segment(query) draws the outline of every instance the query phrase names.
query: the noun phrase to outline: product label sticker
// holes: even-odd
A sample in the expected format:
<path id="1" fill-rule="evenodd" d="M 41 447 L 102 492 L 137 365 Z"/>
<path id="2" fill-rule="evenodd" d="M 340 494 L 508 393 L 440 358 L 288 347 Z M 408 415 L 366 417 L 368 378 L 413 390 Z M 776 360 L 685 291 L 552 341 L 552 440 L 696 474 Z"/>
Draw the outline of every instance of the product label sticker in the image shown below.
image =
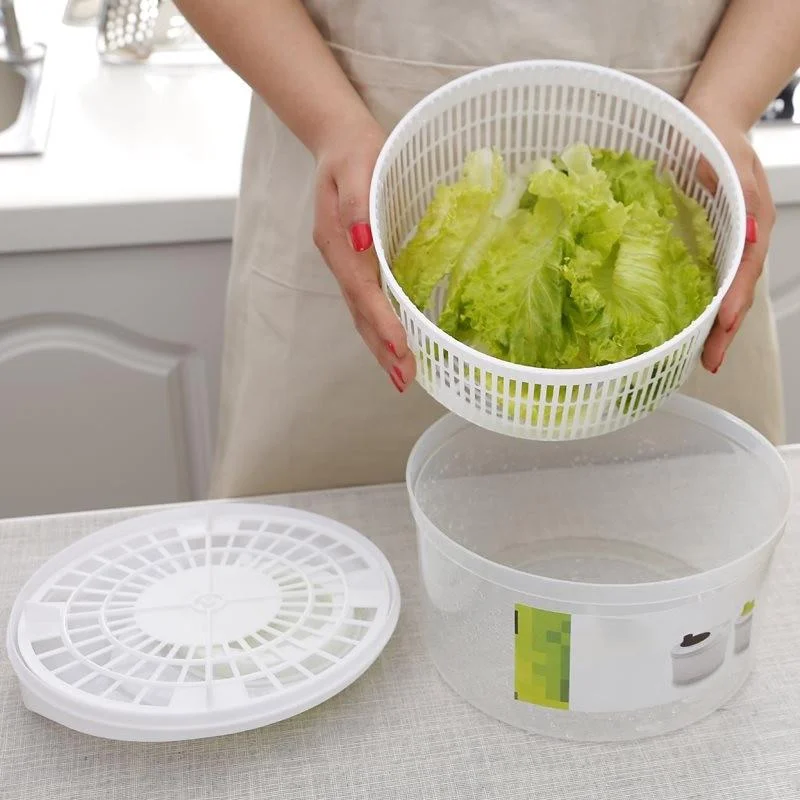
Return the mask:
<path id="1" fill-rule="evenodd" d="M 710 682 L 727 680 L 733 672 L 748 666 L 752 630 L 757 614 L 756 592 L 761 579 L 724 588 L 663 611 L 619 616 L 572 614 L 517 604 L 514 609 L 514 697 L 521 702 L 554 709 L 601 713 L 633 711 L 693 698 L 707 692 Z"/>
<path id="2" fill-rule="evenodd" d="M 568 709 L 570 692 L 571 615 L 562 613 L 542 610 L 518 604 L 515 610 L 516 645 L 515 650 L 515 698 L 521 701 L 559 709 Z"/>

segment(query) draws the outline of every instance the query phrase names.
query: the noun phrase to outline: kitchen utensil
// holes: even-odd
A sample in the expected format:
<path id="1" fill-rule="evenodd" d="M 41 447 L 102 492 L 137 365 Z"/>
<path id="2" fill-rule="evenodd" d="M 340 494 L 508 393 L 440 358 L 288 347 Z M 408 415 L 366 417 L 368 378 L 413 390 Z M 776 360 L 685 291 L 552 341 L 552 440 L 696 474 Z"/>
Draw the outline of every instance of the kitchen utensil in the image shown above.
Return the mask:
<path id="1" fill-rule="evenodd" d="M 399 590 L 390 566 L 379 550 L 360 534 L 331 520 L 303 512 L 257 504 L 213 503 L 192 505 L 130 519 L 76 542 L 38 570 L 27 583 L 13 606 L 7 637 L 8 653 L 29 709 L 78 731 L 105 738 L 142 741 L 182 740 L 220 735 L 264 726 L 297 714 L 323 702 L 355 681 L 377 658 L 393 632 L 399 613 Z"/>
<path id="2" fill-rule="evenodd" d="M 745 207 L 738 177 L 727 153 L 706 125 L 677 100 L 646 82 L 614 70 L 577 62 L 533 61 L 481 69 L 449 83 L 416 105 L 391 133 L 377 161 L 371 188 L 370 217 L 385 290 L 401 319 L 418 364 L 418 382 L 449 410 L 487 429 L 517 437 L 541 440 L 583 439 L 617 430 L 651 413 L 685 381 L 697 363 L 701 349 L 741 258 L 745 235 Z M 495 147 L 506 159 L 510 169 L 537 157 L 550 157 L 577 140 L 618 151 L 628 150 L 672 171 L 679 185 L 706 208 L 716 237 L 717 295 L 701 316 L 681 333 L 646 354 L 615 364 L 580 370 L 552 370 L 515 365 L 487 356 L 443 333 L 435 324 L 443 305 L 444 286 L 440 286 L 430 307 L 423 313 L 410 302 L 391 272 L 392 261 L 421 218 L 439 184 L 454 181 L 468 152 L 484 147 Z M 697 165 L 703 156 L 720 178 L 713 197 L 697 178 Z"/>
<path id="3" fill-rule="evenodd" d="M 173 0 L 104 0 L 98 19 L 98 51 L 105 61 L 116 63 L 147 61 L 174 64 L 202 64 L 219 62 L 217 58 L 196 33 L 178 10 Z"/>
<path id="4" fill-rule="evenodd" d="M 552 444 L 498 436 L 449 414 L 422 435 L 409 460 L 407 480 L 417 532 L 426 605 L 425 639 L 432 659 L 445 681 L 462 697 L 495 718 L 538 733 L 578 740 L 633 739 L 662 733 L 690 724 L 719 707 L 739 689 L 751 669 L 754 645 L 734 655 L 732 627 L 744 608 L 761 594 L 773 553 L 785 527 L 791 495 L 787 470 L 779 453 L 759 434 L 736 418 L 703 403 L 676 395 L 637 425 L 588 441 Z M 764 621 L 760 613 L 748 625 Z"/>

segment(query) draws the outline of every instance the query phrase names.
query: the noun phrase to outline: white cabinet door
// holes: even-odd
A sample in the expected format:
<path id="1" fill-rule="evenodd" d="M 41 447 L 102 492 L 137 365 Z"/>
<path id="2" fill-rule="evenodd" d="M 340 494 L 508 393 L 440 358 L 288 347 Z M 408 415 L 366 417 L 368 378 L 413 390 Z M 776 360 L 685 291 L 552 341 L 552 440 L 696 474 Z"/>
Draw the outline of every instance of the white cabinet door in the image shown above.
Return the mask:
<path id="1" fill-rule="evenodd" d="M 779 298 L 775 304 L 783 370 L 784 394 L 787 417 L 787 443 L 800 443 L 800 283 L 794 287 L 793 291 Z"/>
<path id="2" fill-rule="evenodd" d="M 206 244 L 0 256 L 0 517 L 166 502 L 204 497 L 208 482 L 217 407 L 225 293 L 230 253 L 230 243 Z"/>
<path id="3" fill-rule="evenodd" d="M 787 441 L 794 443 L 800 442 L 800 206 L 780 206 L 770 250 L 770 290 L 775 308 L 783 369 L 784 395 L 787 417 Z"/>

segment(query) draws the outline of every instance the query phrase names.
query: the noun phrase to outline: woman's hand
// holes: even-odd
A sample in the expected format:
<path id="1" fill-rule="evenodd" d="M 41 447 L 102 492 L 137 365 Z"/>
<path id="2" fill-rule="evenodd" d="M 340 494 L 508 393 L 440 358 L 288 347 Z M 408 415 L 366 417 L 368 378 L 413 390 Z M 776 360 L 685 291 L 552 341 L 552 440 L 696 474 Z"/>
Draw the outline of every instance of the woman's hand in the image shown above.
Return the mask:
<path id="1" fill-rule="evenodd" d="M 735 280 L 723 301 L 716 321 L 706 342 L 702 358 L 703 367 L 715 374 L 723 364 L 725 354 L 753 303 L 756 284 L 762 275 L 776 213 L 763 166 L 747 137 L 747 133 L 734 123 L 719 119 L 695 109 L 718 137 L 730 156 L 742 185 L 747 215 L 746 241 L 743 255 Z M 715 188 L 716 175 L 701 176 L 701 180 Z"/>
<path id="2" fill-rule="evenodd" d="M 388 374 L 399 392 L 403 392 L 415 377 L 415 361 L 408 347 L 404 329 L 381 288 L 377 261 L 372 245 L 368 207 L 371 176 L 385 136 L 379 124 L 365 114 L 350 123 L 337 125 L 325 138 L 316 152 L 317 172 L 314 241 L 338 282 L 357 329 L 378 362 Z"/>
<path id="3" fill-rule="evenodd" d="M 703 365 L 713 373 L 721 366 L 726 351 L 752 303 L 756 284 L 762 272 L 775 217 L 775 211 L 763 168 L 746 136 L 748 129 L 757 122 L 762 112 L 788 82 L 800 64 L 800 4 L 796 0 L 730 0 L 704 57 L 687 90 L 684 100 L 713 130 L 729 153 L 741 181 L 748 215 L 747 238 L 743 258 L 734 283 L 724 301 L 703 353 Z"/>

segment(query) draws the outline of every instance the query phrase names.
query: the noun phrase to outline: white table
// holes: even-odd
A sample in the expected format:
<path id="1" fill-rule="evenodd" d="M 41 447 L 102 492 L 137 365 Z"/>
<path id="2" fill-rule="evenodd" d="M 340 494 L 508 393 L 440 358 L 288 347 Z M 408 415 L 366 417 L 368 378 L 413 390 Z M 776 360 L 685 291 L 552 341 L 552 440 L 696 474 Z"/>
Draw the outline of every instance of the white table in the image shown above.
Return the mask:
<path id="1" fill-rule="evenodd" d="M 404 606 L 397 632 L 379 662 L 349 690 L 306 715 L 269 728 L 214 740 L 169 744 L 129 744 L 92 739 L 32 715 L 22 705 L 15 678 L 5 658 L 0 663 L 0 798 L 15 800 L 172 800 L 211 798 L 267 800 L 437 800 L 487 800 L 491 798 L 537 800 L 641 800 L 792 800 L 800 797 L 800 536 L 800 449 L 786 453 L 798 488 L 790 529 L 776 557 L 768 599 L 768 615 L 755 672 L 743 691 L 717 713 L 692 727 L 665 737 L 631 744 L 583 745 L 544 739 L 507 727 L 472 709 L 443 685 L 424 653 L 420 630 L 420 595 L 413 528 L 402 486 L 330 492 L 269 499 L 337 518 L 370 536 L 390 558 L 403 592 Z M 97 529 L 143 511 L 138 509 L 15 520 L 0 523 L 0 609 L 4 634 L 13 599 L 31 572 L 63 547 Z"/>

